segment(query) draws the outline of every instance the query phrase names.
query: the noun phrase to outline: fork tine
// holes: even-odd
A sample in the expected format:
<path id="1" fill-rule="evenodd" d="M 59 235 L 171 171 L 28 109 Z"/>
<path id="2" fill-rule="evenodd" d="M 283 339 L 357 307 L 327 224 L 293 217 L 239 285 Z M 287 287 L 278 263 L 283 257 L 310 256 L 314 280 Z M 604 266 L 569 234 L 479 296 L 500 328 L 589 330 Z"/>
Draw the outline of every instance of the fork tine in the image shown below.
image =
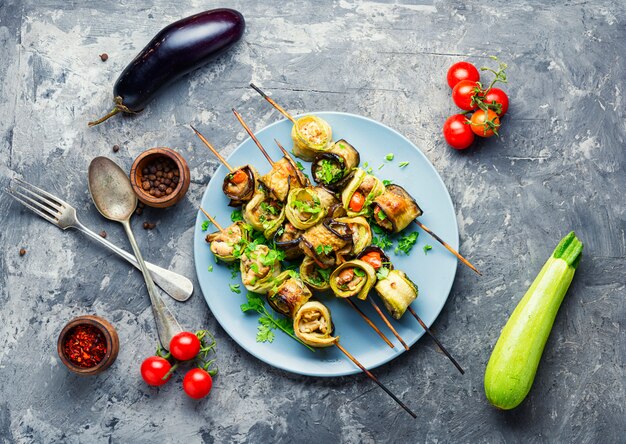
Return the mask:
<path id="1" fill-rule="evenodd" d="M 47 210 L 51 212 L 55 212 L 59 213 L 62 211 L 63 207 L 55 203 L 50 201 L 44 197 L 26 187 L 19 184 L 15 184 L 18 185 L 14 188 L 16 192 L 20 192 L 24 197 L 28 197 L 22 193 L 25 192 L 29 194 L 27 195 L 33 196 L 36 200 L 38 202 L 42 204 L 46 204 L 47 207 L 41 209 Z"/>
<path id="2" fill-rule="evenodd" d="M 34 207 L 27 202 L 23 200 L 15 194 L 17 190 L 10 189 L 8 188 L 4 191 L 17 201 L 32 211 L 36 214 L 53 224 L 56 225 L 58 224 L 58 221 Z"/>
<path id="3" fill-rule="evenodd" d="M 59 211 L 65 206 L 69 206 L 69 204 L 58 197 L 25 181 L 19 178 L 13 179 L 18 182 L 23 186 L 25 185 L 27 186 L 23 188 L 29 188 L 37 192 L 41 195 L 47 197 L 52 200 L 55 204 L 59 206 Z M 52 204 L 49 205 L 53 206 Z"/>
<path id="4" fill-rule="evenodd" d="M 24 199 L 38 207 L 39 209 L 48 214 L 51 218 L 58 219 L 60 216 L 60 211 L 56 210 L 45 205 L 37 200 L 30 197 L 30 196 L 26 195 L 19 190 L 14 188 L 14 192 L 19 195 Z"/>

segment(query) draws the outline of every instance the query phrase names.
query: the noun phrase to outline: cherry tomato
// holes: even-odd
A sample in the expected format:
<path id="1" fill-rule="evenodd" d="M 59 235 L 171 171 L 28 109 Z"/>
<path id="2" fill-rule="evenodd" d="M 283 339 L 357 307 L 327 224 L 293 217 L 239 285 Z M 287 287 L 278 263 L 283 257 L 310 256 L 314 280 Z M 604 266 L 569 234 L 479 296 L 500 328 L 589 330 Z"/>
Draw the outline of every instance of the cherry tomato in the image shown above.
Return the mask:
<path id="1" fill-rule="evenodd" d="M 509 105 L 509 100 L 507 94 L 502 90 L 498 88 L 493 88 L 485 95 L 484 102 L 489 105 L 490 105 L 494 102 L 501 105 L 501 112 L 496 114 L 501 117 L 507 112 Z"/>
<path id="2" fill-rule="evenodd" d="M 350 211 L 351 210 L 355 212 L 360 212 L 362 209 L 365 202 L 365 200 L 364 195 L 357 191 L 353 194 L 349 204 Z"/>
<path id="3" fill-rule="evenodd" d="M 446 141 L 450 146 L 458 150 L 462 150 L 468 148 L 473 142 L 475 138 L 469 123 L 467 117 L 461 114 L 456 114 L 448 118 L 444 124 L 443 129 L 443 134 Z"/>
<path id="4" fill-rule="evenodd" d="M 472 105 L 472 99 L 475 94 L 475 89 L 479 85 L 474 81 L 466 80 L 462 80 L 456 84 L 452 91 L 452 98 L 455 104 L 460 108 L 464 110 L 469 111 L 477 108 L 476 104 Z"/>
<path id="5" fill-rule="evenodd" d="M 471 120 L 471 131 L 478 136 L 487 138 L 493 136 L 494 134 L 493 128 L 484 122 L 491 121 L 496 126 L 496 130 L 500 125 L 500 121 L 498 115 L 494 111 L 490 110 L 486 112 L 482 110 L 478 110 L 472 115 Z"/>
<path id="6" fill-rule="evenodd" d="M 463 80 L 469 80 L 475 82 L 480 81 L 480 75 L 478 71 L 474 65 L 468 62 L 457 62 L 450 67 L 447 73 L 447 81 L 450 88 L 454 88 L 456 84 Z"/>
<path id="7" fill-rule="evenodd" d="M 155 386 L 160 386 L 166 383 L 171 377 L 171 373 L 165 380 L 164 378 L 171 368 L 171 364 L 164 358 L 157 356 L 150 356 L 144 360 L 141 366 L 141 375 L 143 379 L 148 385 Z"/>
<path id="8" fill-rule="evenodd" d="M 382 261 L 380 253 L 376 251 L 372 251 L 361 257 L 361 260 L 369 264 L 375 269 L 379 269 L 382 265 Z"/>
<path id="9" fill-rule="evenodd" d="M 180 332 L 171 339 L 170 346 L 170 352 L 175 359 L 182 361 L 189 360 L 195 358 L 199 353 L 201 346 L 201 342 L 194 333 L 188 332 Z"/>
<path id="10" fill-rule="evenodd" d="M 241 170 L 237 170 L 231 177 L 231 179 L 230 179 L 233 183 L 238 184 L 242 183 L 246 181 L 248 177 L 245 172 Z"/>
<path id="11" fill-rule="evenodd" d="M 203 398 L 210 393 L 212 386 L 212 376 L 206 371 L 199 368 L 195 368 L 187 372 L 183 380 L 183 389 L 189 397 L 196 399 Z"/>

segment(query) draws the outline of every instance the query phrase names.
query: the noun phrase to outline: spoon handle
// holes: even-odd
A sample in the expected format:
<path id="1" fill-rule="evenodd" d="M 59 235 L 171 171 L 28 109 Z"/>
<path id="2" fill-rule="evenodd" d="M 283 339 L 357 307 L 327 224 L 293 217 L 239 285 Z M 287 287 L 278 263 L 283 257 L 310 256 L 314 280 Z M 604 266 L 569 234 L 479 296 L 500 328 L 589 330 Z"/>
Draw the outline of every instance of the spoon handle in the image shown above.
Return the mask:
<path id="1" fill-rule="evenodd" d="M 181 327 L 171 311 L 165 304 L 157 292 L 156 288 L 149 271 L 143 259 L 128 220 L 122 223 L 129 239 L 131 246 L 143 275 L 147 286 L 156 323 L 159 340 L 163 349 L 168 350 L 170 342 L 173 336 L 183 331 Z"/>

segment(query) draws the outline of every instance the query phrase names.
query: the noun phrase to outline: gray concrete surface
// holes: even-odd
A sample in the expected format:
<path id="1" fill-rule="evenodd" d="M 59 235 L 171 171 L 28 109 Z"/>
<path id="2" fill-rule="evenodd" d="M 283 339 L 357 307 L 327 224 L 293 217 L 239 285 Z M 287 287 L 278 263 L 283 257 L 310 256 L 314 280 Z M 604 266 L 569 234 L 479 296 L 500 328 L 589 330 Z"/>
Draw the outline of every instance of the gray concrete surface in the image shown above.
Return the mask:
<path id="1" fill-rule="evenodd" d="M 482 279 L 460 266 L 451 295 L 433 329 L 467 369 L 461 377 L 426 337 L 414 349 L 376 371 L 383 382 L 420 413 L 414 421 L 362 375 L 326 380 L 297 376 L 271 368 L 241 350 L 216 323 L 198 290 L 189 302 L 175 305 L 175 311 L 191 325 L 208 327 L 218 335 L 220 374 L 209 399 L 195 403 L 182 394 L 179 379 L 159 390 L 146 387 L 139 378 L 139 364 L 153 349 L 155 332 L 147 295 L 140 274 L 75 232 L 62 232 L 27 212 L 4 195 L 0 199 L 0 442 L 390 442 L 624 442 L 626 228 L 625 124 L 626 12 L 623 0 L 568 2 L 426 1 L 219 2 L 8 0 L 0 1 L 0 161 L 3 188 L 14 175 L 33 182 L 73 202 L 85 223 L 128 249 L 122 229 L 99 216 L 87 195 L 86 169 L 93 156 L 108 155 L 127 169 L 143 149 L 164 144 L 181 151 L 190 164 L 193 180 L 185 201 L 166 211 L 148 210 L 133 222 L 146 258 L 195 279 L 191 243 L 196 207 L 218 164 L 192 137 L 188 123 L 204 129 L 227 156 L 245 136 L 230 112 L 232 105 L 253 117 L 257 130 L 280 117 L 246 86 L 251 80 L 273 92 L 291 111 L 336 110 L 366 115 L 396 128 L 419 146 L 440 172 L 456 206 L 462 249 L 484 273 Z M 526 402 L 514 412 L 499 412 L 487 405 L 482 388 L 483 371 L 500 329 L 558 240 L 573 228 L 585 243 L 584 258 L 556 321 L 533 388 Z M 183 16 L 222 5 L 242 10 L 249 25 L 243 42 L 234 50 L 170 88 L 136 118 L 118 118 L 91 130 L 85 123 L 110 107 L 112 86 L 120 71 L 161 27 Z M 445 146 L 440 133 L 444 118 L 455 111 L 444 76 L 449 65 L 464 58 L 481 65 L 493 53 L 509 64 L 511 110 L 504 120 L 501 139 L 490 139 L 461 154 Z M 113 367 L 97 378 L 83 379 L 69 374 L 56 357 L 56 338 L 63 324 L 75 315 L 94 312 L 111 320 L 120 331 L 122 352 Z M 139 228 L 146 219 L 158 225 L 152 232 Z M 111 58 L 104 64 L 97 56 L 105 51 Z"/>

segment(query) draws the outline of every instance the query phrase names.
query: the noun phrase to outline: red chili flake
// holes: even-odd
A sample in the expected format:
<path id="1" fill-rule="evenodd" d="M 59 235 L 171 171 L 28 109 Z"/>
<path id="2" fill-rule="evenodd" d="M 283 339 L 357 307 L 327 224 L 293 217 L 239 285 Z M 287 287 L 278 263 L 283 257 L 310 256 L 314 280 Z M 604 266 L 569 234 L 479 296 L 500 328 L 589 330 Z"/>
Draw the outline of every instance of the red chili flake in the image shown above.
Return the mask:
<path id="1" fill-rule="evenodd" d="M 99 329 L 92 325 L 78 325 L 70 330 L 67 335 L 64 346 L 65 356 L 74 364 L 80 367 L 86 368 L 90 368 L 95 366 L 102 361 L 107 351 L 106 346 L 106 340 L 103 334 Z"/>

